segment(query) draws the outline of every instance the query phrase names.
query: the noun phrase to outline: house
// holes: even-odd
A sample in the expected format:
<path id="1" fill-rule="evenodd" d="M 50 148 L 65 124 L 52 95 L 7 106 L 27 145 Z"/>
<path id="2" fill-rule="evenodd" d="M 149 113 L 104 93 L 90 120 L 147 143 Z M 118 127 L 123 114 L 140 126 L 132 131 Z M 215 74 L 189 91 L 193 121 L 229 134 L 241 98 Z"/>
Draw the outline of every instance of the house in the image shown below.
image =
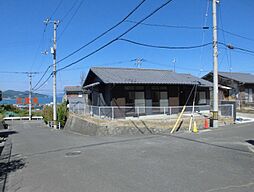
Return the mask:
<path id="1" fill-rule="evenodd" d="M 240 103 L 246 104 L 254 102 L 254 90 L 253 92 L 254 86 L 254 75 L 253 75 L 249 73 L 231 72 L 219 72 L 218 74 L 219 94 L 220 95 L 219 99 L 222 100 L 235 100 L 240 101 Z M 213 82 L 213 73 L 211 72 L 202 77 L 202 78 L 211 82 Z"/>
<path id="2" fill-rule="evenodd" d="M 163 107 L 176 106 L 184 106 L 194 86 L 197 85 L 196 104 L 199 105 L 210 105 L 210 92 L 209 88 L 213 85 L 208 81 L 195 77 L 189 74 L 182 74 L 167 70 L 150 69 L 130 68 L 118 68 L 96 67 L 92 67 L 89 71 L 83 85 L 83 89 L 88 90 L 88 104 L 94 106 L 106 106 L 125 107 L 125 109 L 130 108 L 140 107 L 140 113 L 147 114 L 151 114 L 154 107 L 161 111 Z M 192 93 L 187 105 L 192 105 L 194 94 L 193 90 Z"/>
<path id="3" fill-rule="evenodd" d="M 79 108 L 81 110 L 83 107 L 87 99 L 87 94 L 82 90 L 81 86 L 65 86 L 64 88 L 65 94 L 63 98 L 63 100 L 68 101 L 66 102 L 70 105 L 68 106 L 74 108 L 72 107 Z"/>
<path id="4" fill-rule="evenodd" d="M 65 86 L 64 89 L 66 98 L 75 97 L 83 97 L 83 91 L 81 87 L 82 86 Z"/>

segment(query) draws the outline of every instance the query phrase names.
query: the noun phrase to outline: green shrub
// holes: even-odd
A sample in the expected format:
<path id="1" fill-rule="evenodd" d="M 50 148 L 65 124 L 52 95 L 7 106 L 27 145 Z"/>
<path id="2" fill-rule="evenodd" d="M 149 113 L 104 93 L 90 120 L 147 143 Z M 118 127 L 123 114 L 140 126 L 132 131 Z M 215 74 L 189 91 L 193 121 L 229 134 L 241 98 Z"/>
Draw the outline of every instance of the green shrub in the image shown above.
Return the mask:
<path id="1" fill-rule="evenodd" d="M 50 121 L 53 121 L 53 110 L 52 106 L 44 106 L 42 114 L 43 118 L 46 124 L 47 123 Z"/>
<path id="2" fill-rule="evenodd" d="M 68 114 L 67 107 L 67 102 L 63 102 L 62 104 L 58 105 L 57 112 L 57 116 L 58 122 L 60 122 L 62 128 L 65 124 L 67 119 Z"/>
<path id="3" fill-rule="evenodd" d="M 67 119 L 68 113 L 67 108 L 67 104 L 68 103 L 64 102 L 63 103 L 57 106 L 57 123 L 61 122 L 60 123 L 62 128 L 65 124 Z M 43 116 L 45 122 L 48 123 L 49 121 L 53 121 L 53 107 L 51 106 L 45 106 L 42 112 L 42 116 Z"/>

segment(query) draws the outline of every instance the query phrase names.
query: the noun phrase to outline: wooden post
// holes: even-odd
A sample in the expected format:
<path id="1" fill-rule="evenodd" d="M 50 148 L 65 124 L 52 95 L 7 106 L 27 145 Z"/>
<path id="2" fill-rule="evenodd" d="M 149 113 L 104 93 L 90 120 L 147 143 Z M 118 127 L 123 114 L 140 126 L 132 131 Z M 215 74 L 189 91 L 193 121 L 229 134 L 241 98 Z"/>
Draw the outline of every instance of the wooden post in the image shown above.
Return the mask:
<path id="1" fill-rule="evenodd" d="M 179 122 L 185 110 L 186 106 L 185 104 L 175 124 L 173 128 L 170 133 L 172 134 L 176 129 Z"/>

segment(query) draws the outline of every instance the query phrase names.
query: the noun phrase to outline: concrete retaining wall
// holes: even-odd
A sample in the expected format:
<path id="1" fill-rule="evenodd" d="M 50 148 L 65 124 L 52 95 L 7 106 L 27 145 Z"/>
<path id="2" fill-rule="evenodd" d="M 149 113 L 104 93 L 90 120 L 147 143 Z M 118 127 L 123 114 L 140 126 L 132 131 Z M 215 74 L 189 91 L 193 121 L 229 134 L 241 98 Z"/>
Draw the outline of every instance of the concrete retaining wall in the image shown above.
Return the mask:
<path id="1" fill-rule="evenodd" d="M 153 134 L 170 133 L 170 132 L 176 121 L 176 119 L 171 119 L 167 118 L 163 119 L 143 119 L 123 120 L 107 120 L 99 119 L 95 117 L 87 116 L 79 116 L 74 114 L 70 114 L 68 119 L 64 128 L 67 131 L 71 131 L 80 133 L 85 135 L 96 136 L 94 135 L 102 136 L 125 135 L 134 135 Z M 187 130 L 189 125 L 189 117 L 184 117 L 180 129 L 183 130 Z M 204 123 L 204 118 L 196 118 L 197 126 L 198 128 L 202 128 Z M 220 125 L 232 124 L 232 119 L 224 119 L 220 121 Z"/>

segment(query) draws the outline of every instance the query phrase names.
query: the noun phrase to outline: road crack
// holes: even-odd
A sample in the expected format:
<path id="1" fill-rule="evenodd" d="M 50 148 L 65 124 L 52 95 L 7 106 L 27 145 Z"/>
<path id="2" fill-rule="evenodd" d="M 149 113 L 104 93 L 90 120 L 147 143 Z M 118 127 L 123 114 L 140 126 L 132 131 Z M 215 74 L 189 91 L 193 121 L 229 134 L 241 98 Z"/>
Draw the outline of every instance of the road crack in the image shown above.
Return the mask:
<path id="1" fill-rule="evenodd" d="M 251 187 L 253 184 L 254 186 L 254 182 L 250 182 L 250 183 L 239 185 L 231 185 L 224 187 L 210 189 L 204 192 L 213 192 L 218 191 L 231 189 L 236 188 Z"/>

